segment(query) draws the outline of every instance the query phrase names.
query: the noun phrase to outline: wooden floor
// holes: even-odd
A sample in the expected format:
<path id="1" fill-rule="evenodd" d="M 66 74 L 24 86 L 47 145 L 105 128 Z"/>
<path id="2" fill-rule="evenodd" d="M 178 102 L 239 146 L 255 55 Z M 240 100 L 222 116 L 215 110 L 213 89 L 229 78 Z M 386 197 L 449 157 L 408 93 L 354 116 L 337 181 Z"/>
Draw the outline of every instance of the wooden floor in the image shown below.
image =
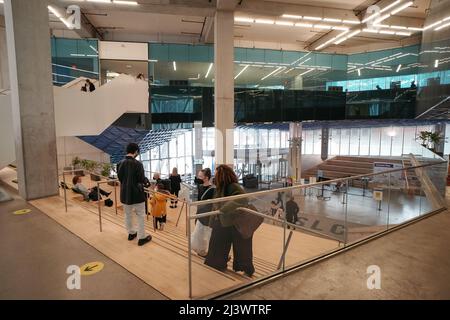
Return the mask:
<path id="1" fill-rule="evenodd" d="M 114 207 L 110 208 L 105 207 L 101 201 L 103 233 L 99 231 L 99 223 L 97 202 L 88 202 L 82 201 L 82 197 L 71 190 L 66 190 L 68 201 L 68 213 L 64 209 L 63 189 L 60 196 L 31 201 L 32 204 L 56 221 L 113 260 L 171 299 L 188 299 L 188 258 L 185 211 L 181 213 L 179 225 L 175 226 L 181 205 L 176 209 L 168 209 L 168 220 L 164 231 L 154 231 L 151 217 L 147 222 L 145 230 L 153 236 L 152 242 L 142 247 L 137 246 L 136 241 L 130 242 L 126 241 L 127 234 L 125 229 L 123 212 L 121 208 L 116 212 Z M 263 224 L 255 233 L 253 245 L 255 267 L 256 271 L 253 279 L 275 272 L 282 254 L 284 237 L 282 228 L 269 224 Z M 192 268 L 193 297 L 197 298 L 239 285 L 252 279 L 229 270 L 225 274 L 203 265 L 203 259 L 194 254 Z M 339 242 L 321 238 L 295 231 L 292 237 L 286 257 L 286 266 L 315 257 L 338 247 Z M 95 185 L 88 177 L 84 177 L 83 182 L 88 188 Z M 105 184 L 101 187 L 107 191 L 113 191 L 113 187 Z M 66 180 L 70 187 L 71 177 L 67 175 Z M 110 197 L 115 202 L 114 191 Z M 231 268 L 232 260 L 228 266 Z"/>

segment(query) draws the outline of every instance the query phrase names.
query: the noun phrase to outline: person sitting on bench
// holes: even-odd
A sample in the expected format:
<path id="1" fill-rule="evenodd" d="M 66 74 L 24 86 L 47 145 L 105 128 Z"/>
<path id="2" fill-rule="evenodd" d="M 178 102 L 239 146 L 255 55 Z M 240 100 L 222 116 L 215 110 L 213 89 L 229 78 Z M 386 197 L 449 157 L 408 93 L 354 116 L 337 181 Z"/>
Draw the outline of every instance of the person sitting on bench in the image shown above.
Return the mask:
<path id="1" fill-rule="evenodd" d="M 111 194 L 111 192 L 107 192 L 103 190 L 96 187 L 91 188 L 89 189 L 85 187 L 82 183 L 81 176 L 74 176 L 72 180 L 73 186 L 73 191 L 81 194 L 84 196 L 84 200 L 89 201 L 89 200 L 96 201 L 101 200 L 101 196 L 100 195 L 100 199 L 98 199 L 99 195 L 99 190 L 101 195 L 103 195 L 107 197 Z"/>

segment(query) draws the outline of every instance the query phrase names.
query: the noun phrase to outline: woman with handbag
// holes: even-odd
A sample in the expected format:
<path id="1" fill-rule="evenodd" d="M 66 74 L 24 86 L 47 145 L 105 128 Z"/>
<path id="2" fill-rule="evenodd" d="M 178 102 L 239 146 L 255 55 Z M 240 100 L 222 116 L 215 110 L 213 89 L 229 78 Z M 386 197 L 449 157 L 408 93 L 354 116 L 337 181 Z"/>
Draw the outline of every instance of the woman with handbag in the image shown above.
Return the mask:
<path id="1" fill-rule="evenodd" d="M 202 257 L 206 257 L 208 250 L 209 242 L 212 230 L 209 225 L 210 217 L 203 217 L 196 220 L 196 225 L 191 237 L 192 243 L 192 248 L 198 255 Z M 204 169 L 199 171 L 198 175 L 197 180 L 200 184 L 199 187 L 199 191 L 197 200 L 200 201 L 208 200 L 213 198 L 215 193 L 215 188 L 211 182 L 211 171 L 208 167 Z M 197 214 L 211 212 L 213 209 L 211 204 L 204 205 L 198 206 Z"/>
<path id="2" fill-rule="evenodd" d="M 212 232 L 209 245 L 208 254 L 205 260 L 205 264 L 221 271 L 225 271 L 227 268 L 228 257 L 233 244 L 233 270 L 237 272 L 242 271 L 248 276 L 252 276 L 255 270 L 253 265 L 252 242 L 253 233 L 249 238 L 242 236 L 234 224 L 238 214 L 238 208 L 247 207 L 247 199 L 243 198 L 236 200 L 222 202 L 214 206 L 214 210 L 219 210 L 222 214 L 212 216 L 209 223 L 212 227 Z M 215 198 L 219 198 L 244 194 L 244 191 L 238 183 L 238 179 L 236 175 L 230 167 L 225 165 L 221 165 L 216 168 L 215 175 L 216 191 Z"/>

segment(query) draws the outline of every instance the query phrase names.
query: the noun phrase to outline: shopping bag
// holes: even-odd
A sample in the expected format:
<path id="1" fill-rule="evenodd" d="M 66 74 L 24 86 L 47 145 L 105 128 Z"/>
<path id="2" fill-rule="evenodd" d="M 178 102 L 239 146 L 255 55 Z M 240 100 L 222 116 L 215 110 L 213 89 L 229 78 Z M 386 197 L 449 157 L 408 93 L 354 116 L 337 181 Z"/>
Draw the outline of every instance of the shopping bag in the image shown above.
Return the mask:
<path id="1" fill-rule="evenodd" d="M 207 254 L 212 230 L 210 227 L 204 225 L 198 221 L 196 222 L 195 228 L 191 236 L 191 245 L 193 250 L 198 254 L 203 256 Z"/>

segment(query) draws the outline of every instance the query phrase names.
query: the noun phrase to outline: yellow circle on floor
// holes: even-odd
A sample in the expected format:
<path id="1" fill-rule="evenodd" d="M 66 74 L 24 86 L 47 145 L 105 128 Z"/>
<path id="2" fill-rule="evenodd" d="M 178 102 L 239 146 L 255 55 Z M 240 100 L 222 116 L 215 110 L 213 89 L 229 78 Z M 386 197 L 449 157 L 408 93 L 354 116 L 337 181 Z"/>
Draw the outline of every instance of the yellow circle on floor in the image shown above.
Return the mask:
<path id="1" fill-rule="evenodd" d="M 85 276 L 92 275 L 96 273 L 101 271 L 104 267 L 104 264 L 101 262 L 90 262 L 80 267 L 80 274 Z"/>
<path id="2" fill-rule="evenodd" d="M 26 214 L 31 212 L 31 209 L 22 209 L 20 210 L 14 211 L 13 214 L 18 215 Z"/>

